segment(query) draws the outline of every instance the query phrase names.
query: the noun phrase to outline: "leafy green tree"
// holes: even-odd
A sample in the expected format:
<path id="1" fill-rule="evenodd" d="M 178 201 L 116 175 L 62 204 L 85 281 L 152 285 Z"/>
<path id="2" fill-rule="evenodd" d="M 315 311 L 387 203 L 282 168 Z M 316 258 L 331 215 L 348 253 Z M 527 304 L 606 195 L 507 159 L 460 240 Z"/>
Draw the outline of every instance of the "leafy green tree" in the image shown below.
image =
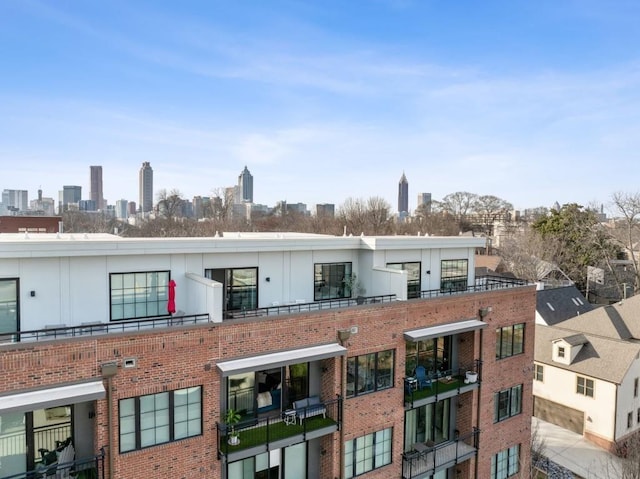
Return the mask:
<path id="1" fill-rule="evenodd" d="M 587 209 L 575 203 L 563 205 L 559 210 L 552 209 L 549 215 L 540 218 L 532 224 L 532 228 L 541 238 L 546 246 L 541 259 L 555 263 L 561 270 L 573 280 L 580 289 L 584 290 L 586 285 L 587 266 L 605 267 L 608 261 L 617 257 L 619 249 L 601 227 L 595 212 Z"/>

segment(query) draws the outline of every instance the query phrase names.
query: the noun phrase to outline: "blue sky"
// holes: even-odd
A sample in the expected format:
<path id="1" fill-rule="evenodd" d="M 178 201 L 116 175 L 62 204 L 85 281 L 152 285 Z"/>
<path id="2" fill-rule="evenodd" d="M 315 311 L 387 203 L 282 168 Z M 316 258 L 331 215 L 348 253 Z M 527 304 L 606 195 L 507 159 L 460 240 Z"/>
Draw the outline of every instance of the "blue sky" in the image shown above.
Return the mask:
<path id="1" fill-rule="evenodd" d="M 121 198 L 137 201 L 138 171 L 144 160 L 154 168 L 154 190 L 176 188 L 189 198 L 235 183 L 245 164 L 254 176 L 254 201 L 271 205 L 278 201 L 340 204 L 348 197 L 382 196 L 396 208 L 398 181 L 404 170 L 409 182 L 411 209 L 419 192 L 431 192 L 435 200 L 458 190 L 497 195 L 522 208 L 570 202 L 606 204 L 614 191 L 637 192 L 640 168 L 640 2 L 619 0 L 484 0 L 314 0 L 171 1 L 111 0 L 107 2 L 2 0 L 0 12 L 0 188 L 27 189 L 32 200 L 39 186 L 54 199 L 64 184 L 81 184 L 84 198 L 89 197 L 89 165 L 103 165 L 104 193 L 110 204 Z"/>

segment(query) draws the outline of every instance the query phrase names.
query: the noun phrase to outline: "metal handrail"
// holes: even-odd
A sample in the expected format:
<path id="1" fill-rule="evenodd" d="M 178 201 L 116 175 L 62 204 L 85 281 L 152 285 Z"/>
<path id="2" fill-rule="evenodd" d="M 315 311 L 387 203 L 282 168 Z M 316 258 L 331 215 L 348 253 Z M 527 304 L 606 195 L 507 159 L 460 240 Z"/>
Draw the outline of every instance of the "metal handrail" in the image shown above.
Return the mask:
<path id="1" fill-rule="evenodd" d="M 105 450 L 103 446 L 97 455 L 63 463 L 55 463 L 48 465 L 40 465 L 37 469 L 7 476 L 2 476 L 0 479 L 29 479 L 41 477 L 59 477 L 58 472 L 77 472 L 87 470 L 91 470 L 95 471 L 94 479 L 105 479 Z"/>
<path id="2" fill-rule="evenodd" d="M 119 320 L 106 323 L 87 323 L 77 326 L 64 326 L 6 333 L 2 333 L 2 337 L 6 338 L 10 337 L 15 341 L 40 341 L 73 337 L 82 337 L 99 335 L 116 332 L 127 332 L 192 324 L 205 323 L 210 321 L 209 314 L 198 314 L 194 315 L 174 316 L 161 316 L 147 319 L 129 320 Z"/>
<path id="3" fill-rule="evenodd" d="M 491 275 L 476 277 L 474 285 L 467 285 L 457 288 L 444 288 L 429 290 L 424 290 L 420 292 L 420 297 L 424 299 L 465 293 L 490 291 L 511 288 L 522 287 L 532 285 L 526 280 L 514 278 L 509 278 Z"/>

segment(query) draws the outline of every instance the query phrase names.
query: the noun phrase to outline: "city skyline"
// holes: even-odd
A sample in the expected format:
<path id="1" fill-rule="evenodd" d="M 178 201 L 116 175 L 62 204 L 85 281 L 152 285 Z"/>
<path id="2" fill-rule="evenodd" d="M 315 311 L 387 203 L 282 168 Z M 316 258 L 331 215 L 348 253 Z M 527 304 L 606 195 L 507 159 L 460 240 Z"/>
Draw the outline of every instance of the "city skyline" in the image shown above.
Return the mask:
<path id="1" fill-rule="evenodd" d="M 63 185 L 81 185 L 88 193 L 87 165 L 103 165 L 103 195 L 113 205 L 119 198 L 136 199 L 139 164 L 148 160 L 154 167 L 154 197 L 160 189 L 179 189 L 187 199 L 231 185 L 245 164 L 255 177 L 254 202 L 275 205 L 279 200 L 316 204 L 379 196 L 396 205 L 396 179 L 403 169 L 411 181 L 411 191 L 430 191 L 435 200 L 458 190 L 501 197 L 520 209 L 569 202 L 606 204 L 614 191 L 635 191 L 640 170 L 637 104 L 640 100 L 637 20 L 640 16 L 640 4 L 620 0 L 605 4 L 575 1 L 454 3 L 389 0 L 346 5 L 333 1 L 317 4 L 248 1 L 241 4 L 214 2 L 188 7 L 169 2 L 60 3 L 10 0 L 0 3 L 0 43 L 4 61 L 0 66 L 0 162 L 5 165 L 2 188 L 28 190 L 32 199 L 41 185 L 45 196 L 54 198 Z M 416 207 L 412 193 L 408 209 Z"/>

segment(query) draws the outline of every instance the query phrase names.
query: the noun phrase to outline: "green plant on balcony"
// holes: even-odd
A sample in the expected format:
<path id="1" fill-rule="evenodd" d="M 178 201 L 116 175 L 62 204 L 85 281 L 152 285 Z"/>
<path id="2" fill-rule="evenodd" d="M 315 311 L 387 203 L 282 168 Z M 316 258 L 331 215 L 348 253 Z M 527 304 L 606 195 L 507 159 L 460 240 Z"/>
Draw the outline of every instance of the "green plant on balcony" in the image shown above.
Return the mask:
<path id="1" fill-rule="evenodd" d="M 228 444 L 233 445 L 238 445 L 240 441 L 238 433 L 235 430 L 235 425 L 241 420 L 241 416 L 239 412 L 233 409 L 228 409 L 224 416 L 224 422 L 226 426 L 227 430 L 227 438 Z"/>

